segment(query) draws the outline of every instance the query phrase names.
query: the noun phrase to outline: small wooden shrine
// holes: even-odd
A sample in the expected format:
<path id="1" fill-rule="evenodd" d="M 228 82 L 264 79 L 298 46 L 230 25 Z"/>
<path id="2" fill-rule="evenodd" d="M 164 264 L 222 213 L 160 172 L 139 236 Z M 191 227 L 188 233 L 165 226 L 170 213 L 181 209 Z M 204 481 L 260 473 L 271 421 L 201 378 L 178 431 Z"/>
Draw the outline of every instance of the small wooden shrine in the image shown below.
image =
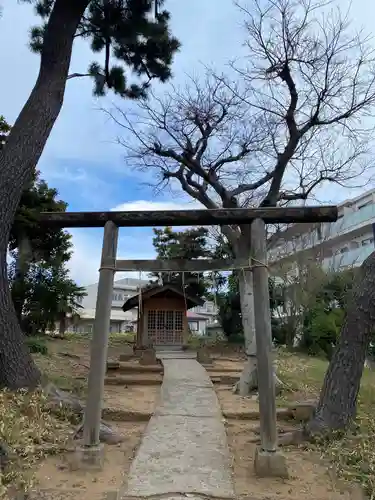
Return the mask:
<path id="1" fill-rule="evenodd" d="M 122 308 L 124 312 L 138 307 L 137 334 L 136 347 L 143 347 L 152 345 L 156 347 L 168 346 L 181 347 L 188 340 L 189 330 L 187 315 L 187 310 L 197 306 L 201 306 L 204 302 L 201 298 L 186 294 L 183 288 L 170 284 L 163 285 L 154 285 L 146 287 L 138 294 L 128 299 L 124 304 Z"/>

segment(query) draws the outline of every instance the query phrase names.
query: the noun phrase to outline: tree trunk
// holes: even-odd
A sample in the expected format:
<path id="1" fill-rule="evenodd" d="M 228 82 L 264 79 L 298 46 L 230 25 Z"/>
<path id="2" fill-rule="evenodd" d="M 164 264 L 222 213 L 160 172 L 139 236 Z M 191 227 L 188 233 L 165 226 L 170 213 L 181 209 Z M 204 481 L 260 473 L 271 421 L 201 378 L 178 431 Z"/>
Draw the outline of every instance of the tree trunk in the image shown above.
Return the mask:
<path id="1" fill-rule="evenodd" d="M 241 311 L 243 330 L 245 341 L 245 350 L 247 359 L 239 380 L 234 388 L 234 392 L 244 396 L 258 389 L 257 372 L 256 343 L 255 329 L 253 277 L 251 269 L 238 270 L 239 276 L 239 287 Z M 240 238 L 233 247 L 237 258 L 249 258 L 250 263 L 251 249 L 250 226 L 241 228 L 242 234 Z M 275 373 L 276 390 L 278 391 L 282 384 Z"/>
<path id="2" fill-rule="evenodd" d="M 12 286 L 12 298 L 18 323 L 22 326 L 22 315 L 26 298 L 25 289 L 25 280 L 30 268 L 30 265 L 32 254 L 30 243 L 26 237 L 20 237 L 18 244 L 18 252 L 14 280 Z"/>
<path id="3" fill-rule="evenodd" d="M 61 337 L 64 336 L 66 329 L 66 315 L 67 314 L 63 313 L 60 318 L 59 325 L 59 334 Z"/>
<path id="4" fill-rule="evenodd" d="M 364 261 L 356 277 L 351 299 L 349 303 L 346 317 L 340 333 L 340 337 L 326 373 L 317 408 L 311 421 L 307 424 L 306 429 L 309 434 L 313 434 L 335 430 L 345 429 L 356 416 L 357 399 L 366 356 L 375 325 L 375 251 Z"/>
<path id="5" fill-rule="evenodd" d="M 7 387 L 11 389 L 16 389 L 26 387 L 34 388 L 39 382 L 40 378 L 40 374 L 35 364 L 27 347 L 24 342 L 24 338 L 19 326 L 15 313 L 9 289 L 7 273 L 6 254 L 6 248 L 2 248 L 0 258 L 0 352 L 0 387 Z"/>
<path id="6" fill-rule="evenodd" d="M 245 341 L 245 349 L 247 360 L 236 389 L 240 395 L 245 396 L 257 388 L 257 368 L 256 349 L 255 326 L 253 290 L 253 278 L 251 269 L 239 270 L 239 287 L 241 311 L 241 315 L 243 330 Z"/>
<path id="7" fill-rule="evenodd" d="M 30 355 L 23 346 L 23 336 L 16 318 L 11 298 L 7 277 L 6 255 L 11 227 L 23 191 L 32 176 L 33 171 L 42 153 L 53 126 L 61 110 L 70 63 L 73 43 L 78 24 L 90 0 L 56 0 L 45 33 L 39 74 L 35 85 L 28 99 L 16 121 L 7 140 L 6 146 L 0 151 L 0 169 L 1 173 L 0 194 L 0 326 L 1 330 L 0 345 L 0 385 L 11 387 L 32 387 L 39 381 L 39 373 Z"/>

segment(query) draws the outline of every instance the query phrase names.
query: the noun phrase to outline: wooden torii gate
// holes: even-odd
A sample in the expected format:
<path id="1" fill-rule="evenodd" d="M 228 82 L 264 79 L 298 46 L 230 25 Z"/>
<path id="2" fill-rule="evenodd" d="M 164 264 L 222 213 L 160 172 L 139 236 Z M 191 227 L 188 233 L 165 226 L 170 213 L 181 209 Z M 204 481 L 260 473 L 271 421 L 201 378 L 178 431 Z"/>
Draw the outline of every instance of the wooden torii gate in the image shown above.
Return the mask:
<path id="1" fill-rule="evenodd" d="M 254 301 L 258 372 L 259 404 L 261 428 L 261 445 L 260 450 L 271 455 L 277 451 L 277 437 L 275 388 L 271 353 L 272 341 L 269 300 L 266 237 L 265 224 L 275 223 L 334 222 L 338 219 L 338 211 L 336 206 L 305 207 L 239 208 L 234 209 L 158 211 L 104 212 L 44 212 L 39 215 L 39 222 L 44 225 L 62 228 L 104 227 L 104 232 L 93 335 L 91 345 L 87 400 L 85 410 L 83 439 L 85 448 L 92 454 L 100 450 L 100 442 L 99 438 L 110 326 L 110 317 L 114 276 L 116 271 L 170 271 L 199 272 L 232 268 L 251 267 L 254 281 Z M 251 224 L 252 237 L 251 259 L 219 260 L 117 260 L 118 227 L 198 226 Z"/>

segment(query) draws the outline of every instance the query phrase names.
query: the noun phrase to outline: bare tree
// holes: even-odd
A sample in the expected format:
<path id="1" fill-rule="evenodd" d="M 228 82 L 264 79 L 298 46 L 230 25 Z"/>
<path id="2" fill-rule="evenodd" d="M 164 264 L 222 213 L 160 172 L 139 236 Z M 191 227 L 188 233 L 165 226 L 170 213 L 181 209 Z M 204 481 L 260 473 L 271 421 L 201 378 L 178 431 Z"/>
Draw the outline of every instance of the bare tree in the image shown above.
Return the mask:
<path id="1" fill-rule="evenodd" d="M 173 190 L 177 186 L 208 208 L 250 206 L 271 206 L 293 202 L 303 202 L 311 197 L 317 187 L 327 182 L 347 185 L 368 173 L 372 161 L 369 156 L 372 130 L 366 118 L 375 105 L 375 83 L 374 60 L 368 38 L 352 34 L 346 17 L 342 18 L 338 10 L 326 14 L 326 6 L 312 1 L 298 0 L 253 0 L 251 9 L 242 11 L 246 15 L 247 55 L 244 61 L 231 64 L 231 74 L 217 75 L 208 70 L 204 82 L 191 79 L 185 89 L 174 88 L 168 93 L 142 102 L 132 117 L 118 109 L 110 113 L 124 131 L 124 137 L 118 140 L 125 147 L 128 162 L 150 174 L 160 189 L 169 185 Z M 249 268 L 240 273 L 240 287 L 242 318 L 248 358 L 239 386 L 240 393 L 245 394 L 256 386 L 256 374 L 252 274 Z M 250 257 L 251 247 L 249 225 L 222 227 L 236 257 Z"/>

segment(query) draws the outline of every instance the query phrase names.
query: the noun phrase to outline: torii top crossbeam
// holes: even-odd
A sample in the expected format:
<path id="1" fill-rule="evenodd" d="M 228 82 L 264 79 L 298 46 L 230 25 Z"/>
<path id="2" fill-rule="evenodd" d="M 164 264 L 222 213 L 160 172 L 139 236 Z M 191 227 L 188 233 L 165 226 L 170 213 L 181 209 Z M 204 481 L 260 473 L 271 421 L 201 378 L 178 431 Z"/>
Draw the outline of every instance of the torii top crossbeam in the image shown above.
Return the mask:
<path id="1" fill-rule="evenodd" d="M 119 227 L 147 227 L 197 225 L 201 226 L 220 225 L 248 224 L 257 219 L 261 219 L 266 223 L 329 222 L 335 222 L 338 217 L 338 210 L 336 206 L 310 206 L 308 207 L 288 207 L 254 208 L 213 209 L 163 211 L 85 212 L 43 212 L 38 215 L 38 222 L 44 225 L 64 228 L 85 227 L 103 227 L 110 220 Z"/>

